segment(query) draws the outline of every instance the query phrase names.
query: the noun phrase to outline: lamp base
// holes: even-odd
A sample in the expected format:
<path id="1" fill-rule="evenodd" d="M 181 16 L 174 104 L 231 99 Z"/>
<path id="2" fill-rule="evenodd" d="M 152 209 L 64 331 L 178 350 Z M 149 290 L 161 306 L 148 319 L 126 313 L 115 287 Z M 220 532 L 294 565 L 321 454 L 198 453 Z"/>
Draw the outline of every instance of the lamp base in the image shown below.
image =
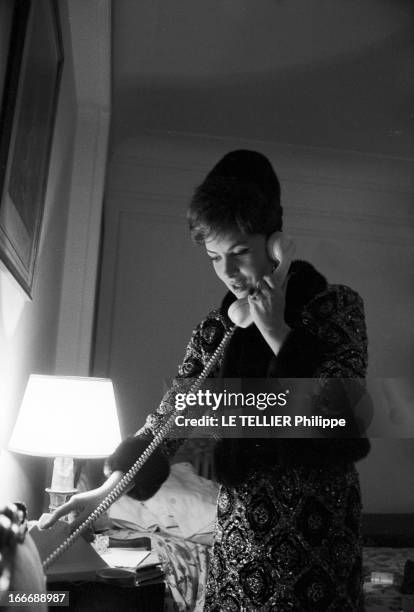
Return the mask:
<path id="1" fill-rule="evenodd" d="M 79 490 L 75 488 L 62 491 L 56 490 L 49 488 L 44 489 L 49 495 L 50 499 L 49 508 L 50 512 L 52 513 L 58 508 L 64 504 L 72 495 Z"/>
<path id="2" fill-rule="evenodd" d="M 49 509 L 52 513 L 66 502 L 70 496 L 71 496 L 78 491 L 74 486 L 74 462 L 72 457 L 56 457 L 54 460 L 52 480 L 51 487 L 45 489 L 50 497 Z"/>

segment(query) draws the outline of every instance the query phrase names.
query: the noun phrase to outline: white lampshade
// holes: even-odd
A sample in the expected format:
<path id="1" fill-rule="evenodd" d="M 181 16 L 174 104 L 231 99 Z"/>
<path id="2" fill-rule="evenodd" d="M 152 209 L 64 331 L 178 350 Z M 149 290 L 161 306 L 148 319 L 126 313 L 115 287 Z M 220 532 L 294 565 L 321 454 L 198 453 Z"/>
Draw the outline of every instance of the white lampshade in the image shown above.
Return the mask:
<path id="1" fill-rule="evenodd" d="M 100 458 L 110 455 L 121 441 L 120 431 L 112 380 L 87 377 L 71 377 L 36 375 L 31 375 L 28 382 L 20 411 L 8 448 L 13 451 L 26 454 L 47 457 Z"/>

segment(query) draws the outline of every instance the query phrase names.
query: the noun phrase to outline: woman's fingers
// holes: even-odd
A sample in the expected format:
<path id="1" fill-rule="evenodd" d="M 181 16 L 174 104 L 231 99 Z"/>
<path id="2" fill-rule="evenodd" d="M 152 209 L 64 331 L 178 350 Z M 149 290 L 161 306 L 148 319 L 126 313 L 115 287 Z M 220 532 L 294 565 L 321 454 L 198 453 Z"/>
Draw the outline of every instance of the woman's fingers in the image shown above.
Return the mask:
<path id="1" fill-rule="evenodd" d="M 257 282 L 256 286 L 254 290 L 250 295 L 251 299 L 255 300 L 259 300 L 264 297 L 268 297 L 270 294 L 271 289 L 274 289 L 270 285 L 266 279 L 266 277 L 263 277 L 263 279 Z"/>
<path id="2" fill-rule="evenodd" d="M 276 285 L 275 281 L 273 277 L 273 271 L 271 274 L 267 275 L 264 276 L 262 280 L 267 287 L 271 289 L 275 289 Z"/>
<path id="3" fill-rule="evenodd" d="M 46 529 L 52 527 L 59 519 L 68 514 L 75 508 L 74 504 L 72 499 L 67 502 L 55 510 L 47 520 L 43 521 L 39 526 L 40 529 Z"/>

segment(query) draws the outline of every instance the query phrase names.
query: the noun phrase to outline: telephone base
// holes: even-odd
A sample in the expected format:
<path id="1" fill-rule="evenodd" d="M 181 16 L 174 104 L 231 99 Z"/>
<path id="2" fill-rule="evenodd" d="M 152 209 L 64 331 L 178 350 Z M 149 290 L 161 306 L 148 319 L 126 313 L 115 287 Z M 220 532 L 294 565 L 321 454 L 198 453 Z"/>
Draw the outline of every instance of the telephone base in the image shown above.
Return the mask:
<path id="1" fill-rule="evenodd" d="M 83 537 L 79 537 L 74 542 L 46 571 L 46 576 L 49 581 L 66 579 L 75 580 L 95 580 L 97 571 L 107 568 L 108 566 L 90 544 L 83 539 Z M 36 524 L 31 528 L 30 534 L 35 543 L 42 561 L 43 561 L 67 538 L 70 532 L 70 528 L 68 524 L 59 520 L 49 529 L 41 530 Z"/>

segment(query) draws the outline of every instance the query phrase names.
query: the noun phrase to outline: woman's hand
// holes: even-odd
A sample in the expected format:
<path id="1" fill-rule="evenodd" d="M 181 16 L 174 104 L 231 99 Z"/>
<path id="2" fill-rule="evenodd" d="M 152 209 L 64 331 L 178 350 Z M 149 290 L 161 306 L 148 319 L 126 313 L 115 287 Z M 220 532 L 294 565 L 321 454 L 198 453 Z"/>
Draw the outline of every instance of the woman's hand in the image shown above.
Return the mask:
<path id="1" fill-rule="evenodd" d="M 70 525 L 71 531 L 73 531 L 90 515 L 109 493 L 120 481 L 124 474 L 118 471 L 111 474 L 109 478 L 100 487 L 84 492 L 73 495 L 70 500 L 55 510 L 51 516 L 39 526 L 43 530 L 51 527 L 55 524 L 57 520 L 73 512 L 77 514 L 76 518 Z"/>
<path id="2" fill-rule="evenodd" d="M 273 273 L 264 277 L 258 284 L 255 291 L 248 298 L 252 318 L 264 338 L 276 355 L 278 353 L 282 344 L 290 330 L 284 319 L 285 299 L 288 271 L 295 251 L 295 247 L 293 241 L 287 237 L 283 237 L 280 243 L 280 263 Z"/>

